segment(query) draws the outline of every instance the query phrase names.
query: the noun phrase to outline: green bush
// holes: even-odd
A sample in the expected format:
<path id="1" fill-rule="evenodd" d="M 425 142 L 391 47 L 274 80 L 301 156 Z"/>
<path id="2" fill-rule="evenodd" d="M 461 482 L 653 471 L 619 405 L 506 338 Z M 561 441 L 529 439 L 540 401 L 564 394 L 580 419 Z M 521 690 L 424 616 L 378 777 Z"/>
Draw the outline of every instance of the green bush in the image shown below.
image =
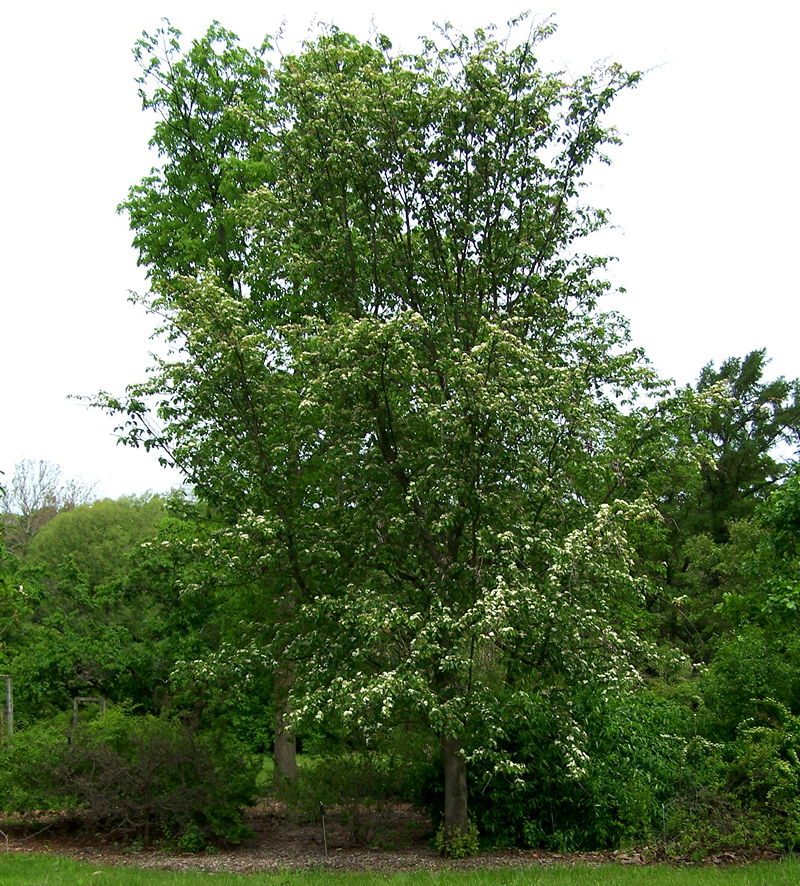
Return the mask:
<path id="1" fill-rule="evenodd" d="M 683 854 L 702 855 L 728 848 L 768 846 L 789 850 L 800 848 L 800 717 L 795 716 L 782 704 L 770 699 L 750 702 L 755 715 L 741 723 L 732 742 L 712 742 L 699 737 L 689 745 L 681 789 L 670 807 L 669 834 L 675 851 Z"/>
<path id="2" fill-rule="evenodd" d="M 678 782 L 689 714 L 684 706 L 644 691 L 635 696 L 602 699 L 591 695 L 574 699 L 571 713 L 585 733 L 585 749 L 588 759 L 581 774 L 571 773 L 564 753 L 558 742 L 562 731 L 557 712 L 544 702 L 516 727 L 507 745 L 497 750 L 510 761 L 520 765 L 521 770 L 510 767 L 507 775 L 493 760 L 469 762 L 470 810 L 485 845 L 542 848 L 558 852 L 610 848 L 646 841 L 663 832 L 666 805 L 673 796 Z M 440 808 L 441 798 L 429 793 L 428 802 Z"/>
<path id="3" fill-rule="evenodd" d="M 408 798 L 406 765 L 392 756 L 374 751 L 343 751 L 333 756 L 309 760 L 301 767 L 300 776 L 296 783 L 282 782 L 277 789 L 278 797 L 286 803 L 289 814 L 301 821 L 319 820 L 321 808 L 336 812 L 348 827 L 348 840 L 357 845 L 387 846 L 389 822 L 395 803 Z"/>
<path id="4" fill-rule="evenodd" d="M 743 625 L 719 643 L 713 660 L 696 691 L 701 695 L 704 705 L 701 728 L 706 736 L 720 740 L 733 740 L 740 724 L 756 715 L 759 700 L 768 697 L 774 699 L 787 707 L 795 715 L 800 714 L 800 636 L 796 630 L 770 630 L 754 625 Z"/>
<path id="5" fill-rule="evenodd" d="M 63 812 L 76 807 L 76 798 L 67 795 L 63 785 L 58 784 L 54 776 L 54 767 L 63 757 L 67 749 L 67 718 L 59 717 L 0 738 L 0 813 L 8 815 L 22 815 L 37 810 L 59 809 Z"/>
<path id="6" fill-rule="evenodd" d="M 112 710 L 104 716 L 79 726 L 67 735 L 47 732 L 37 727 L 15 736 L 6 777 L 15 788 L 14 812 L 25 813 L 42 807 L 79 810 L 84 823 L 103 832 L 147 843 L 168 840 L 186 849 L 201 849 L 208 841 L 223 839 L 237 843 L 247 832 L 242 820 L 242 808 L 252 801 L 256 771 L 250 760 L 220 738 L 210 739 L 172 720 L 150 716 L 136 716 Z M 40 749 L 38 768 L 35 772 L 23 756 L 32 748 Z"/>
<path id="7" fill-rule="evenodd" d="M 478 830 L 474 822 L 470 821 L 464 828 L 447 828 L 443 823 L 439 828 L 434 839 L 434 848 L 444 856 L 453 859 L 461 859 L 473 856 L 478 853 L 480 846 Z"/>

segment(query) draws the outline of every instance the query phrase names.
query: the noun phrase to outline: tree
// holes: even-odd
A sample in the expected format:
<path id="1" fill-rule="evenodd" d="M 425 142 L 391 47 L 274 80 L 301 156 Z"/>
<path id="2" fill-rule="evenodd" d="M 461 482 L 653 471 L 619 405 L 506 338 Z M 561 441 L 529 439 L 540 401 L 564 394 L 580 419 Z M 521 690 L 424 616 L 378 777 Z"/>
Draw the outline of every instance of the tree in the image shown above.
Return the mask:
<path id="1" fill-rule="evenodd" d="M 718 578 L 721 602 L 717 606 L 736 627 L 748 622 L 766 625 L 775 633 L 786 631 L 794 632 L 796 619 L 800 611 L 800 471 L 796 464 L 790 472 L 757 507 L 752 518 L 730 524 L 729 541 L 724 545 L 710 545 L 713 559 L 708 570 Z"/>
<path id="2" fill-rule="evenodd" d="M 616 95 L 639 79 L 614 66 L 571 82 L 541 70 L 534 54 L 547 26 L 509 50 L 487 31 L 468 38 L 446 29 L 417 56 L 395 55 L 384 36 L 372 47 L 334 28 L 273 68 L 263 61 L 264 104 L 238 109 L 255 127 L 251 149 L 268 173 L 261 187 L 240 192 L 226 216 L 242 246 L 241 287 L 220 267 L 151 275 L 150 309 L 160 314 L 176 352 L 124 398 L 103 396 L 104 406 L 127 417 L 122 429 L 131 444 L 159 447 L 237 531 L 263 576 L 265 611 L 273 620 L 273 648 L 298 720 L 331 712 L 367 732 L 413 717 L 438 738 L 443 757 L 446 839 L 467 828 L 467 758 L 492 755 L 505 728 L 543 693 L 563 712 L 562 749 L 577 777 L 583 756 L 580 725 L 569 714 L 569 684 L 580 681 L 618 686 L 634 676 L 635 615 L 643 586 L 629 537 L 652 516 L 644 463 L 671 457 L 657 409 L 646 400 L 665 391 L 629 343 L 624 321 L 597 309 L 605 260 L 580 254 L 577 243 L 605 223 L 605 213 L 583 205 L 579 193 L 588 167 L 616 137 L 601 121 Z M 130 213 L 138 237 L 155 244 L 161 222 Z M 141 253 L 157 269 L 161 249 Z"/>
<path id="3" fill-rule="evenodd" d="M 699 521 L 701 531 L 708 531 L 716 542 L 725 542 L 728 537 L 728 523 L 751 515 L 755 507 L 788 472 L 788 464 L 776 457 L 776 446 L 783 444 L 800 446 L 800 379 L 788 381 L 782 377 L 769 381 L 763 379 L 767 363 L 766 351 L 762 349 L 748 353 L 744 358 L 728 358 L 717 371 L 712 362 L 704 367 L 697 382 L 698 391 L 706 391 L 715 386 L 722 386 L 727 399 L 719 402 L 708 423 L 697 428 L 698 436 L 712 447 L 712 460 L 704 466 L 695 519 Z"/>
<path id="4" fill-rule="evenodd" d="M 59 512 L 66 511 L 91 500 L 93 487 L 76 480 L 62 481 L 62 472 L 59 466 L 43 460 L 37 462 L 25 459 L 16 465 L 8 490 L 1 490 L 0 500 L 3 512 L 0 516 L 6 528 L 8 542 L 12 550 L 20 553 L 24 552 L 37 532 Z"/>
<path id="5" fill-rule="evenodd" d="M 800 380 L 766 379 L 767 354 L 764 349 L 724 360 L 718 370 L 711 362 L 702 369 L 695 387 L 698 394 L 715 394 L 710 407 L 691 420 L 691 435 L 705 454 L 698 475 L 676 484 L 662 507 L 673 534 L 668 558 L 668 585 L 683 601 L 679 610 L 671 609 L 670 633 L 689 647 L 695 660 L 708 656 L 708 642 L 727 626 L 719 606 L 731 573 L 754 532 L 760 531 L 752 518 L 792 470 L 792 462 L 779 449 L 800 445 Z M 731 551 L 724 550 L 732 541 L 736 543 Z"/>
<path id="6" fill-rule="evenodd" d="M 131 554 L 135 552 L 141 543 L 152 536 L 158 523 L 164 514 L 164 500 L 157 496 L 144 496 L 140 498 L 129 496 L 115 500 L 105 499 L 81 505 L 59 514 L 39 531 L 29 546 L 25 559 L 30 565 L 41 566 L 49 577 L 56 578 L 60 569 L 67 563 L 84 577 L 89 587 L 97 587 L 113 579 L 123 571 Z"/>
<path id="7" fill-rule="evenodd" d="M 163 500 L 154 498 L 103 500 L 59 513 L 37 533 L 15 570 L 15 584 L 3 596 L 3 606 L 11 613 L 0 641 L 0 669 L 15 676 L 20 719 L 41 716 L 45 710 L 66 707 L 74 695 L 100 694 L 114 700 L 128 699 L 140 705 L 154 695 L 147 676 L 153 669 L 147 658 L 161 641 L 158 621 L 154 617 L 153 595 L 130 589 L 126 578 L 141 558 L 138 546 L 153 535 L 163 514 Z"/>
<path id="8" fill-rule="evenodd" d="M 17 559 L 7 549 L 4 536 L 4 525 L 0 522 L 0 660 L 6 659 L 6 649 L 14 644 L 22 630 L 25 614 L 25 603 L 19 591 L 19 565 Z M 4 489 L 0 485 L 0 495 L 4 495 Z"/>
<path id="9" fill-rule="evenodd" d="M 235 224 L 229 212 L 242 194 L 261 185 L 267 176 L 260 130 L 250 116 L 268 101 L 268 73 L 262 58 L 266 46 L 251 52 L 238 45 L 237 37 L 216 23 L 183 54 L 180 47 L 180 32 L 165 21 L 165 26 L 150 34 L 145 31 L 134 47 L 134 56 L 142 72 L 137 80 L 143 109 L 156 112 L 160 117 L 149 143 L 163 162 L 131 190 L 119 209 L 128 214 L 142 265 L 155 284 L 164 290 L 176 275 L 197 275 L 213 265 L 227 289 L 239 292 L 248 249 L 240 227 Z"/>

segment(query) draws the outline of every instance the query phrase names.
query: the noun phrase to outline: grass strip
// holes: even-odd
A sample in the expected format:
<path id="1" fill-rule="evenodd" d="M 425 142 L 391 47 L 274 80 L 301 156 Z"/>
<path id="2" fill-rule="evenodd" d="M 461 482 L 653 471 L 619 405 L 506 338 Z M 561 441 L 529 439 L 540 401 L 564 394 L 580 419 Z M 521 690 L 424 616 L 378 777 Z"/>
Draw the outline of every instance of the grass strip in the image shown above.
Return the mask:
<path id="1" fill-rule="evenodd" d="M 623 867 L 615 865 L 564 867 L 538 867 L 521 870 L 498 870 L 464 871 L 449 870 L 391 874 L 314 871 L 248 874 L 177 872 L 91 865 L 58 856 L 30 854 L 0 854 L 0 886 L 369 886 L 374 883 L 378 886 L 796 886 L 800 881 L 800 860 L 795 858 L 779 861 L 718 868 L 704 867 L 681 868 L 668 866 L 644 867 Z"/>

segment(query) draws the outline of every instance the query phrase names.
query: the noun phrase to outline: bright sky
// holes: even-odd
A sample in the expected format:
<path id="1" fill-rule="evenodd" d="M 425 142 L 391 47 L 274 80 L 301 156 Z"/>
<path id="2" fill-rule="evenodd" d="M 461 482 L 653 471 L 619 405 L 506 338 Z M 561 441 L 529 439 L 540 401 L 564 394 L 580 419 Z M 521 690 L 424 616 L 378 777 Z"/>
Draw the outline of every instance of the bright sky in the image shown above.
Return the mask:
<path id="1" fill-rule="evenodd" d="M 493 21 L 501 26 L 525 7 L 519 0 L 423 0 L 389 4 L 295 0 L 290 4 L 196 0 L 138 0 L 134 3 L 29 1 L 10 4 L 4 14 L 5 39 L 0 62 L 4 94 L 4 134 L 0 147 L 4 175 L 0 238 L 2 293 L 0 304 L 0 469 L 9 474 L 21 458 L 45 459 L 62 465 L 64 476 L 96 483 L 99 496 L 171 489 L 178 481 L 150 456 L 115 445 L 114 420 L 67 396 L 119 390 L 145 373 L 151 322 L 126 296 L 145 287 L 125 221 L 114 209 L 152 164 L 146 146 L 153 120 L 139 109 L 131 47 L 142 29 L 153 30 L 165 16 L 189 38 L 200 35 L 215 17 L 251 46 L 286 22 L 282 47 L 295 47 L 313 21 L 331 22 L 366 39 L 373 25 L 404 49 L 416 49 L 416 36 L 431 32 L 431 22 L 448 20 L 466 31 Z M 617 60 L 629 69 L 651 70 L 639 88 L 620 100 L 611 115 L 626 142 L 613 152 L 614 166 L 596 170 L 595 203 L 610 207 L 616 229 L 603 237 L 601 250 L 619 257 L 614 280 L 628 291 L 615 305 L 630 317 L 634 338 L 662 373 L 686 384 L 705 363 L 766 346 L 773 375 L 799 376 L 800 290 L 797 273 L 800 178 L 795 134 L 798 84 L 796 41 L 800 23 L 800 6 L 781 0 L 763 0 L 755 7 L 714 0 L 601 0 L 543 0 L 531 10 L 535 21 L 553 14 L 560 30 L 540 51 L 541 62 L 578 75 L 599 59 Z"/>

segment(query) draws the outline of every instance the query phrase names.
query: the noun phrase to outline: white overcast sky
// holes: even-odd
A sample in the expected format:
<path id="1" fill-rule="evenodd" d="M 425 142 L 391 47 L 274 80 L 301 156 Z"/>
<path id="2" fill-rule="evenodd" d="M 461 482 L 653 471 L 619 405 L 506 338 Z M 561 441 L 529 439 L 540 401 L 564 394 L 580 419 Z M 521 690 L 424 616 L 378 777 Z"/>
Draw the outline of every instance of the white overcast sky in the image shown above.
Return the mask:
<path id="1" fill-rule="evenodd" d="M 153 30 L 165 16 L 189 38 L 200 35 L 215 18 L 252 46 L 287 22 L 282 47 L 296 47 L 313 21 L 331 22 L 366 39 L 374 26 L 406 50 L 436 22 L 448 21 L 465 30 L 507 20 L 525 8 L 525 1 L 411 0 L 390 4 L 293 0 L 292 4 L 198 0 L 138 0 L 132 3 L 27 1 L 10 4 L 2 16 L 5 35 L 0 61 L 4 98 L 0 167 L 3 175 L 0 244 L 0 469 L 9 474 L 21 458 L 42 459 L 61 464 L 65 476 L 96 483 L 96 494 L 111 496 L 172 488 L 178 481 L 150 456 L 115 445 L 114 420 L 67 397 L 105 389 L 118 392 L 145 373 L 151 322 L 126 296 L 144 286 L 125 220 L 114 208 L 154 162 L 145 149 L 153 120 L 139 109 L 131 47 L 142 29 Z M 613 151 L 613 167 L 596 170 L 595 202 L 610 208 L 616 229 L 603 237 L 602 250 L 620 257 L 613 274 L 628 293 L 615 304 L 630 318 L 634 337 L 662 373 L 686 384 L 705 363 L 766 346 L 773 375 L 799 376 L 798 207 L 798 4 L 775 0 L 751 4 L 717 0 L 543 0 L 530 9 L 534 21 L 553 15 L 559 31 L 539 52 L 541 62 L 577 75 L 602 58 L 650 71 L 639 88 L 620 99 L 610 118 L 622 132 L 626 143 Z"/>

